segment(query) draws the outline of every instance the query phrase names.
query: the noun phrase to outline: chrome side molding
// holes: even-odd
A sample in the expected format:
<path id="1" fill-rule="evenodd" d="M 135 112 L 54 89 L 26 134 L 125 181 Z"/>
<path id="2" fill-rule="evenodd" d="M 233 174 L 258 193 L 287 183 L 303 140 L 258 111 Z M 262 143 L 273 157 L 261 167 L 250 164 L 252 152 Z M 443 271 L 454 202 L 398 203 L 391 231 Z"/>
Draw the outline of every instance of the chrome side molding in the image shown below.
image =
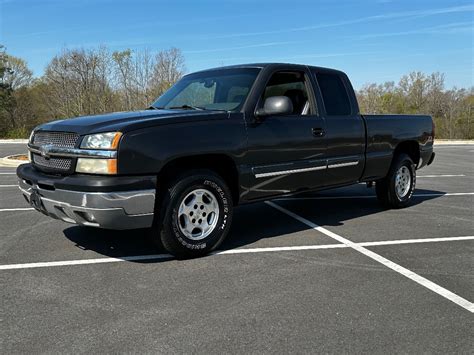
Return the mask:
<path id="1" fill-rule="evenodd" d="M 352 162 L 337 163 L 328 165 L 328 167 L 329 169 L 334 168 L 346 167 L 350 166 L 354 166 L 359 164 L 359 161 L 350 161 Z"/>
<path id="2" fill-rule="evenodd" d="M 255 177 L 258 178 L 269 177 L 283 175 L 298 173 L 307 172 L 311 171 L 324 170 L 326 169 L 326 165 L 322 166 L 313 167 L 296 169 L 280 171 L 271 172 L 265 173 L 261 173 L 255 174 Z"/>
<path id="3" fill-rule="evenodd" d="M 257 178 L 271 177 L 273 176 L 286 175 L 305 172 L 323 170 L 328 169 L 339 168 L 358 165 L 360 161 L 349 161 L 351 162 L 336 163 L 327 165 L 304 168 L 286 170 L 269 172 L 265 173 L 259 173 L 255 174 L 256 179 Z"/>

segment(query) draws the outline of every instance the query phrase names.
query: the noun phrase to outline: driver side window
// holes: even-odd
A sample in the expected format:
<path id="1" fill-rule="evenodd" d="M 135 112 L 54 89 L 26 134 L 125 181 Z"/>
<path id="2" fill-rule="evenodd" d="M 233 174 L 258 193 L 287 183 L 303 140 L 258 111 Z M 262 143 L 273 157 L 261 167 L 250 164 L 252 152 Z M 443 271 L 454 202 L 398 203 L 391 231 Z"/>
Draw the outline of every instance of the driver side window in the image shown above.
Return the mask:
<path id="1" fill-rule="evenodd" d="M 305 75 L 303 72 L 298 72 L 283 71 L 274 73 L 267 84 L 262 97 L 261 103 L 262 107 L 267 98 L 275 96 L 285 96 L 289 98 L 293 105 L 293 115 L 301 116 L 302 115 L 310 115 L 314 114 L 310 104 Z"/>

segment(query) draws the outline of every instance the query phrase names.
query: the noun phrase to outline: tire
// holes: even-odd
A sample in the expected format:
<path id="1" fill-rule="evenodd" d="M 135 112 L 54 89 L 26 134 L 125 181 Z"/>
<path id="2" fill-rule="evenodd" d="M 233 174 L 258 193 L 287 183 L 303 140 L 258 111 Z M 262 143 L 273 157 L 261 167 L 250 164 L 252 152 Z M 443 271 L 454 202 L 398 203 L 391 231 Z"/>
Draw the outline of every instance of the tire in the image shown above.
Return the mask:
<path id="1" fill-rule="evenodd" d="M 388 174 L 385 178 L 376 182 L 376 194 L 379 201 L 384 207 L 391 208 L 403 208 L 410 204 L 416 184 L 416 169 L 413 160 L 406 154 L 402 153 L 395 157 Z"/>
<path id="2" fill-rule="evenodd" d="M 228 234 L 232 222 L 233 208 L 232 195 L 227 185 L 220 176 L 209 170 L 191 170 L 180 176 L 170 183 L 164 191 L 159 210 L 155 212 L 155 221 L 152 233 L 152 238 L 156 245 L 162 246 L 171 254 L 179 258 L 193 258 L 205 255 L 218 247 Z"/>

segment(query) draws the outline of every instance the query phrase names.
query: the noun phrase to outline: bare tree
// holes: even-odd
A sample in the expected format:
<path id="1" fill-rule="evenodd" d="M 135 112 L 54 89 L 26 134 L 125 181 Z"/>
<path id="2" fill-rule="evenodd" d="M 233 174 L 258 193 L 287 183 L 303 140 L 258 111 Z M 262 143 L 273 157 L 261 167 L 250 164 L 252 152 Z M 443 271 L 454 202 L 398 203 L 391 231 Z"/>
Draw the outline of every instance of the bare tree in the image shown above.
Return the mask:
<path id="1" fill-rule="evenodd" d="M 153 84 L 155 91 L 155 96 L 159 96 L 184 75 L 185 71 L 184 58 L 180 49 L 174 48 L 173 48 L 159 52 L 156 56 L 156 62 L 153 73 Z"/>
<path id="2" fill-rule="evenodd" d="M 16 90 L 31 84 L 33 79 L 33 75 L 32 71 L 28 68 L 27 64 L 23 59 L 15 57 L 10 55 L 6 55 L 5 62 L 6 65 L 9 69 L 4 76 L 3 80 L 10 85 L 13 90 Z"/>
<path id="3" fill-rule="evenodd" d="M 53 59 L 47 67 L 43 80 L 50 86 L 50 92 L 45 98 L 50 104 L 50 108 L 54 112 L 56 117 L 63 117 L 94 114 L 108 111 L 112 109 L 111 105 L 112 101 L 112 91 L 110 87 L 110 56 L 108 51 L 102 47 L 96 50 L 86 50 L 82 49 L 70 50 L 65 50 L 58 56 Z"/>

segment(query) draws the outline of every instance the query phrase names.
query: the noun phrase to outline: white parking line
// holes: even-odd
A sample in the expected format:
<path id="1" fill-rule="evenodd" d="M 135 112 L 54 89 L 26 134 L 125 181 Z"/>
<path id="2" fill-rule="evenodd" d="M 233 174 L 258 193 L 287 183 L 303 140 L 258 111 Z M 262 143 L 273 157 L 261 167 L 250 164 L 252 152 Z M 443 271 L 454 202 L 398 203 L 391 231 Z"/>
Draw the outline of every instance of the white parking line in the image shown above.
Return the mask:
<path id="1" fill-rule="evenodd" d="M 34 210 L 34 208 L 6 208 L 4 209 L 0 209 L 0 212 L 19 211 L 27 211 Z"/>
<path id="2" fill-rule="evenodd" d="M 372 242 L 363 242 L 355 243 L 361 246 L 373 246 L 396 245 L 406 244 L 429 243 L 438 242 L 457 241 L 474 240 L 474 236 L 462 236 L 458 237 L 450 237 L 428 238 L 417 239 L 397 240 L 380 241 Z"/>
<path id="3" fill-rule="evenodd" d="M 119 258 L 115 257 L 62 261 L 15 264 L 0 265 L 0 270 L 9 270 L 35 268 L 94 264 L 121 262 L 124 261 L 142 261 L 147 260 L 149 261 L 174 258 L 169 254 L 157 254 L 153 255 L 124 256 Z M 336 244 L 316 245 L 293 246 L 253 248 L 245 248 L 211 252 L 212 255 L 229 255 L 242 254 L 265 253 L 277 252 L 315 250 L 349 248 L 351 246 L 341 243 Z M 461 236 L 459 237 L 444 237 L 436 238 L 416 239 L 396 240 L 371 242 L 353 243 L 364 246 L 399 245 L 405 244 L 422 243 L 440 242 L 457 241 L 474 240 L 474 236 Z"/>
<path id="4" fill-rule="evenodd" d="M 18 187 L 18 185 L 0 185 L 0 188 L 5 187 Z"/>
<path id="5" fill-rule="evenodd" d="M 417 274 L 362 246 L 349 240 L 314 223 L 270 201 L 266 201 L 265 203 L 272 207 L 310 227 L 315 230 L 340 242 L 368 257 L 376 261 L 398 273 L 404 276 L 460 306 L 472 313 L 474 313 L 474 303 L 471 302 L 442 287 L 427 279 Z"/>
<path id="6" fill-rule="evenodd" d="M 463 177 L 467 176 L 463 174 L 452 175 L 447 174 L 443 175 L 425 175 L 417 176 L 417 178 L 430 178 L 447 177 Z"/>
<path id="7" fill-rule="evenodd" d="M 155 260 L 173 258 L 170 254 L 158 254 L 154 255 L 150 255 L 128 256 L 120 258 L 112 258 L 112 257 L 96 259 L 71 260 L 67 261 L 45 262 L 30 263 L 20 264 L 0 265 L 0 270 L 8 270 L 19 269 L 36 268 L 49 267 L 60 266 L 83 265 L 91 264 L 108 263 L 127 261 Z"/>
<path id="8" fill-rule="evenodd" d="M 285 197 L 275 199 L 277 200 L 319 200 L 340 199 L 367 199 L 376 198 L 376 195 L 354 195 L 350 196 L 344 195 L 339 196 L 326 196 L 304 197 Z M 439 197 L 460 196 L 465 196 L 474 195 L 474 192 L 468 192 L 466 193 L 437 193 L 413 194 L 413 197 Z"/>

